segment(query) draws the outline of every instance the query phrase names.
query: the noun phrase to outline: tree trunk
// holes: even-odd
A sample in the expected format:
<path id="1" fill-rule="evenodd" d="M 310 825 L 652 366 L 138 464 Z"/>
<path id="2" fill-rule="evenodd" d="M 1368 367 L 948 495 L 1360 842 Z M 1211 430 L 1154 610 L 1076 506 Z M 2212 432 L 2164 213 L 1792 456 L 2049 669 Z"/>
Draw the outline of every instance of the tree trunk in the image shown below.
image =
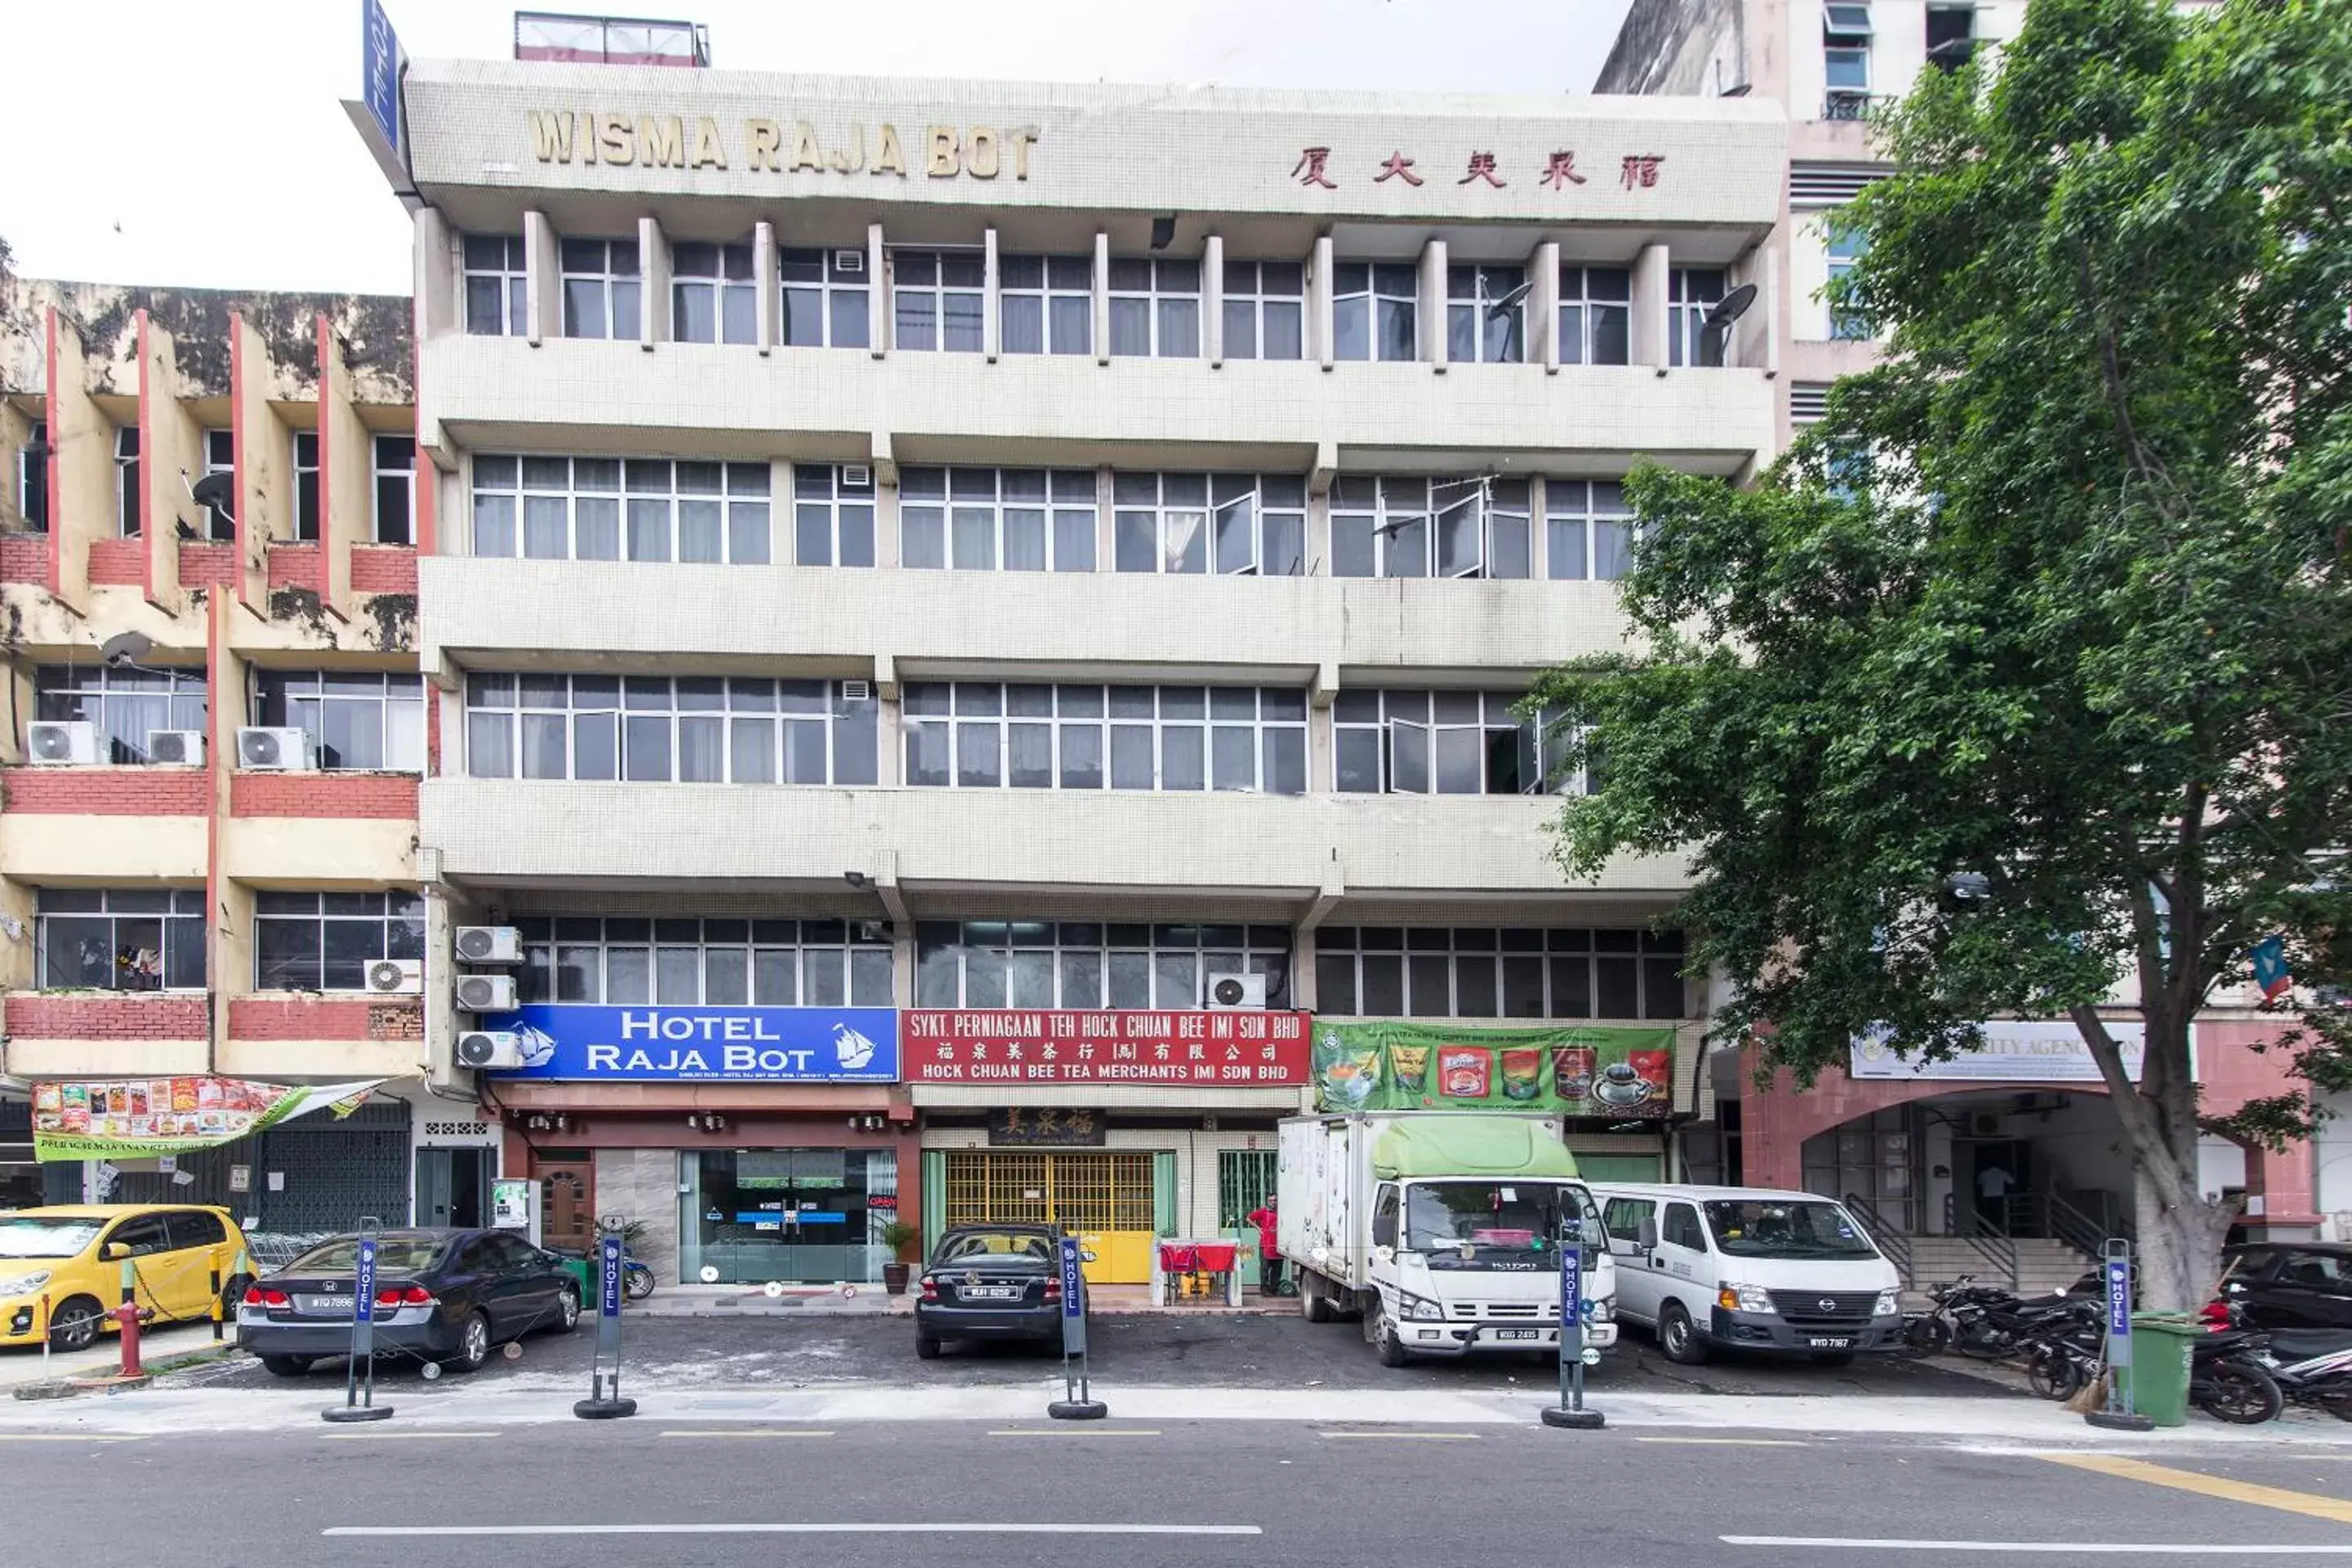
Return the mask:
<path id="1" fill-rule="evenodd" d="M 2220 1251 L 2235 1210 L 2205 1200 L 2199 1186 L 2196 1099 L 2185 1015 L 2173 1015 L 2162 1005 L 2146 1007 L 2141 1081 L 2133 1084 L 2119 1048 L 2093 1007 L 2078 1007 L 2072 1015 L 2109 1088 L 2109 1098 L 2131 1151 L 2137 1235 L 2134 1261 L 2142 1309 L 2187 1313 L 2203 1306 L 2220 1278 Z"/>
<path id="2" fill-rule="evenodd" d="M 2235 1214 L 2233 1207 L 2200 1199 L 2184 1206 L 2167 1208 L 2158 1191 L 2158 1184 L 2142 1172 L 2136 1172 L 2136 1205 L 2138 1236 L 2134 1259 L 2140 1290 L 2140 1307 L 2152 1311 L 2194 1311 L 2210 1299 L 2221 1274 L 2220 1250 Z"/>

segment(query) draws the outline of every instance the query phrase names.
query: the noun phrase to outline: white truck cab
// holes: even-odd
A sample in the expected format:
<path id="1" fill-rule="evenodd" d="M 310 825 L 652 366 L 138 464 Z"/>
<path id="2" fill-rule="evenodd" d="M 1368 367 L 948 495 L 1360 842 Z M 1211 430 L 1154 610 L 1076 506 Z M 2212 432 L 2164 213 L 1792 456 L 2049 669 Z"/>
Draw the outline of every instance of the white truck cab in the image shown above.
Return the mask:
<path id="1" fill-rule="evenodd" d="M 1401 1365 L 1414 1356 L 1454 1356 L 1503 1351 L 1556 1351 L 1559 1342 L 1560 1247 L 1576 1245 L 1584 1262 L 1584 1344 L 1596 1352 L 1615 1343 L 1615 1270 L 1602 1240 L 1597 1207 L 1551 1118 L 1489 1113 L 1402 1112 L 1294 1119 L 1282 1123 L 1276 1232 L 1280 1249 L 1297 1272 L 1303 1311 L 1315 1322 L 1343 1313 L 1360 1314 L 1364 1335 L 1386 1365 Z"/>
<path id="2" fill-rule="evenodd" d="M 1755 1188 L 1601 1183 L 1593 1186 L 1617 1269 L 1620 1317 L 1654 1331 L 1668 1360 L 1696 1364 L 1717 1348 L 1808 1356 L 1820 1364 L 1843 1364 L 1857 1353 L 1902 1349 L 1899 1273 L 1843 1205 L 1820 1194 Z"/>

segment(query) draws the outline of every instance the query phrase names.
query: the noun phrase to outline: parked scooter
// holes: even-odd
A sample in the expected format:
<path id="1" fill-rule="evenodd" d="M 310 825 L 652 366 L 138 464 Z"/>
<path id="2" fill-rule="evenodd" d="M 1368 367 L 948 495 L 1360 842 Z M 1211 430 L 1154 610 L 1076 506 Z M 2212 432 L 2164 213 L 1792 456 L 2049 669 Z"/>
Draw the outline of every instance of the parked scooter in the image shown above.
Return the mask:
<path id="1" fill-rule="evenodd" d="M 2254 1426 L 2276 1418 L 2285 1406 L 2284 1389 L 2263 1361 L 2270 1336 L 2253 1331 L 2233 1328 L 2202 1333 L 2193 1344 L 2189 1403 L 2225 1423 Z"/>
<path id="2" fill-rule="evenodd" d="M 2274 1330 L 2263 1336 L 2267 1342 L 2255 1357 L 2289 1402 L 2319 1408 L 2341 1420 L 2352 1421 L 2352 1330 Z"/>

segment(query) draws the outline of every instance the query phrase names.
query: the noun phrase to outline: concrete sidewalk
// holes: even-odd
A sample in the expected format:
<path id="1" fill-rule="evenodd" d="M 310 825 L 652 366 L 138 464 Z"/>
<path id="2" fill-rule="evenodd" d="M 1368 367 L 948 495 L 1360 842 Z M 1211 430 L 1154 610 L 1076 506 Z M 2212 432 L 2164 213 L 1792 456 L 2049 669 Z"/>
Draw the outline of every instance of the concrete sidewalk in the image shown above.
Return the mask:
<path id="1" fill-rule="evenodd" d="M 38 1347 L 12 1347 L 0 1353 L 0 1390 L 50 1379 L 114 1372 L 120 1368 L 120 1343 L 116 1335 L 104 1334 L 89 1348 L 74 1352 L 53 1351 L 46 1361 Z M 204 1352 L 215 1348 L 210 1322 L 180 1323 L 142 1331 L 142 1362 L 148 1364 L 170 1362 L 192 1352 Z M 234 1329 L 227 1329 L 224 1350 L 234 1343 Z"/>

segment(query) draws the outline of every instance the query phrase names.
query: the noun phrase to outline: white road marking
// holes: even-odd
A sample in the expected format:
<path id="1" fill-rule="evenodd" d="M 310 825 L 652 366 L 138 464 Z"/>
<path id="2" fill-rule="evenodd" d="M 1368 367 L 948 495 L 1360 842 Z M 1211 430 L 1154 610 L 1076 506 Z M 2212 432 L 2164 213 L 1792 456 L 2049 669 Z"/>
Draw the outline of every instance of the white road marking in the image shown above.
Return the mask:
<path id="1" fill-rule="evenodd" d="M 1072 1426 L 1045 1428 L 991 1429 L 984 1435 L 992 1437 L 1047 1436 L 1051 1437 L 1136 1436 L 1161 1435 L 1160 1429 L 1108 1427 L 1083 1426 Z"/>
<path id="2" fill-rule="evenodd" d="M 653 1523 L 442 1526 L 329 1527 L 320 1534 L 332 1537 L 518 1536 L 839 1534 L 993 1534 L 1204 1536 L 1259 1536 L 1262 1529 L 1250 1525 L 1054 1522 L 827 1522 L 719 1523 Z"/>
<path id="3" fill-rule="evenodd" d="M 748 1429 L 679 1429 L 660 1431 L 660 1437 L 694 1439 L 713 1438 L 722 1439 L 740 1438 L 812 1438 L 834 1436 L 835 1433 L 829 1429 L 793 1429 L 751 1428 Z"/>
<path id="4" fill-rule="evenodd" d="M 1462 1432 L 1374 1431 L 1348 1431 L 1326 1430 L 1318 1432 L 1318 1436 L 1329 1439 L 1387 1439 L 1458 1441 L 1482 1441 L 1479 1434 Z"/>
<path id="5" fill-rule="evenodd" d="M 404 1430 L 356 1431 L 331 1431 L 319 1434 L 322 1440 L 364 1441 L 471 1439 L 497 1437 L 505 1435 L 500 1431 L 409 1429 Z"/>
<path id="6" fill-rule="evenodd" d="M 1639 1443 L 1682 1446 L 1702 1446 L 1799 1447 L 1812 1446 L 1809 1441 L 1791 1439 L 1741 1438 L 1698 1436 L 1639 1436 L 1634 1439 Z"/>
<path id="7" fill-rule="evenodd" d="M 2073 1555 L 2282 1556 L 2352 1555 L 2352 1542 L 2341 1544 L 2150 1543 L 2137 1542 L 2005 1542 L 1825 1538 L 1724 1535 L 1718 1538 L 1727 1545 L 1745 1546 L 1958 1552 Z"/>
<path id="8" fill-rule="evenodd" d="M 12 1442 L 130 1442 L 142 1440 L 138 1435 L 96 1433 L 76 1434 L 20 1433 L 0 1433 L 0 1441 Z"/>

